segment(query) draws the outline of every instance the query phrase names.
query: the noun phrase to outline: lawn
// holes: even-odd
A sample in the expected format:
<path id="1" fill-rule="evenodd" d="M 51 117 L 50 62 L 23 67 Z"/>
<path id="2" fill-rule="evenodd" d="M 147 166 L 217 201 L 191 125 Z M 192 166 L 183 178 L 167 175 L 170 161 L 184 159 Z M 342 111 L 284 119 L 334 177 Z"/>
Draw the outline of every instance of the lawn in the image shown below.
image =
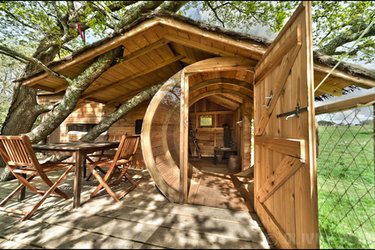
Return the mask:
<path id="1" fill-rule="evenodd" d="M 374 153 L 373 126 L 369 124 L 364 126 L 319 126 L 319 151 L 317 172 L 318 176 L 318 202 L 319 208 L 320 240 L 321 248 L 375 248 L 375 220 Z"/>

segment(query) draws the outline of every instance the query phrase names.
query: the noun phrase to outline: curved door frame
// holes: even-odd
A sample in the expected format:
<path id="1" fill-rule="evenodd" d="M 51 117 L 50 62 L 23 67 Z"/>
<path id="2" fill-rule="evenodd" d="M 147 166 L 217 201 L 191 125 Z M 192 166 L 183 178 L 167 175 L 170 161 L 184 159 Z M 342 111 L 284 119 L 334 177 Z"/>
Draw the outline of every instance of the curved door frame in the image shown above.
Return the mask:
<path id="1" fill-rule="evenodd" d="M 253 61 L 242 57 L 216 57 L 197 62 L 184 68 L 181 75 L 181 95 L 180 126 L 180 199 L 180 203 L 186 203 L 188 196 L 188 170 L 189 166 L 188 161 L 188 135 L 189 113 L 189 76 L 196 73 L 236 70 L 254 72 Z"/>

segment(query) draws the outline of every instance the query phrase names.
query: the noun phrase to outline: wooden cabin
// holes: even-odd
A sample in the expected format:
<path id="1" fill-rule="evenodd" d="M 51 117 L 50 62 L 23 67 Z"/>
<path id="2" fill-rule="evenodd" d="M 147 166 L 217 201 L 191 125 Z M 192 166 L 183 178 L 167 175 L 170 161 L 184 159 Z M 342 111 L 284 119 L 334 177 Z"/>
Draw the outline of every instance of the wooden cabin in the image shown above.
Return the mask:
<path id="1" fill-rule="evenodd" d="M 102 103 L 90 101 L 82 101 L 77 107 L 74 112 L 71 113 L 53 133 L 48 136 L 47 141 L 51 143 L 62 142 L 72 142 L 77 141 L 89 131 L 94 126 L 99 123 L 101 119 L 113 111 L 116 107 L 106 105 Z M 110 127 L 110 129 L 101 135 L 95 140 L 102 141 L 108 140 L 108 138 L 119 139 L 123 134 L 134 135 L 138 135 L 141 133 L 142 123 L 149 101 L 145 101 L 136 107 L 130 112 Z M 38 103 L 52 105 L 59 101 L 62 97 L 61 94 L 55 94 L 41 90 L 38 94 Z M 143 160 L 141 147 L 139 147 L 134 158 L 134 167 L 139 168 L 145 168 L 144 162 Z"/>
<path id="2" fill-rule="evenodd" d="M 75 78 L 100 55 L 119 46 L 123 47 L 123 60 L 104 72 L 83 94 L 82 101 L 90 101 L 103 104 L 103 114 L 113 109 L 138 93 L 154 84 L 165 83 L 149 103 L 125 115 L 108 133 L 127 132 L 133 133 L 136 119 L 143 119 L 141 138 L 143 160 L 157 187 L 171 202 L 189 203 L 234 208 L 250 200 L 249 210 L 254 209 L 274 242 L 281 248 L 318 248 L 318 225 L 316 179 L 315 124 L 314 99 L 326 94 L 340 95 L 345 87 L 354 85 L 364 88 L 375 87 L 374 74 L 359 67 L 342 63 L 320 84 L 337 61 L 312 51 L 311 34 L 311 8 L 309 2 L 304 2 L 296 11 L 272 44 L 259 38 L 214 27 L 170 13 L 159 13 L 141 16 L 138 20 L 110 37 L 83 48 L 67 58 L 51 63 L 49 67 L 60 74 Z M 51 92 L 56 95 L 64 93 L 68 85 L 64 80 L 43 72 L 37 72 L 20 80 L 26 86 Z M 236 188 L 243 191 L 240 195 L 232 190 Z M 250 171 L 254 163 L 254 176 Z M 236 172 L 229 174 L 228 167 Z"/>

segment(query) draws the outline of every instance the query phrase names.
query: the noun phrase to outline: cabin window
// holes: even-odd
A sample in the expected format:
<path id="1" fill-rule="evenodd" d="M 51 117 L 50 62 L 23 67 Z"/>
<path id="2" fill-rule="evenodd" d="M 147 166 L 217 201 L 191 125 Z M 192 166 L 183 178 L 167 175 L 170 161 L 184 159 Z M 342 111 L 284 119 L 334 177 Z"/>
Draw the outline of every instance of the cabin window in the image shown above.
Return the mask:
<path id="1" fill-rule="evenodd" d="M 70 124 L 67 126 L 68 132 L 74 131 L 83 132 L 87 132 L 93 128 L 93 127 L 97 125 L 98 124 Z"/>
<path id="2" fill-rule="evenodd" d="M 199 126 L 202 127 L 212 127 L 213 125 L 213 119 L 212 115 L 201 115 L 199 121 Z"/>
<path id="3" fill-rule="evenodd" d="M 135 134 L 141 134 L 143 120 L 141 119 L 139 119 L 135 121 Z"/>

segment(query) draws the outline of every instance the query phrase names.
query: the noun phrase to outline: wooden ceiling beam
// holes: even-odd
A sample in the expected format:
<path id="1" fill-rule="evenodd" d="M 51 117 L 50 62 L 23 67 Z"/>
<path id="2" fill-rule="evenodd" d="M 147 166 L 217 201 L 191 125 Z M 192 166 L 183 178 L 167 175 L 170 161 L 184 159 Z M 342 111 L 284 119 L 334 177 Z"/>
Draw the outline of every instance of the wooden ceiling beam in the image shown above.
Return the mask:
<path id="1" fill-rule="evenodd" d="M 136 51 L 125 56 L 121 59 L 121 60 L 125 61 L 122 63 L 123 64 L 131 60 L 133 60 L 150 52 L 163 46 L 168 45 L 169 41 L 168 41 L 165 39 L 161 39 L 157 41 L 148 45 L 148 46 L 141 48 Z M 54 93 L 57 93 L 62 91 L 66 89 L 68 85 L 64 85 L 59 88 L 54 90 Z M 111 67 L 112 68 L 120 65 L 121 63 L 119 63 Z M 122 80 L 121 78 L 119 81 Z"/>
<path id="2" fill-rule="evenodd" d="M 159 40 L 146 46 L 139 49 L 134 52 L 133 52 L 128 55 L 124 55 L 123 59 L 126 60 L 130 60 L 141 56 L 146 54 L 151 51 L 155 50 L 163 46 L 168 44 L 170 42 L 167 40 L 162 38 L 162 39 Z M 124 45 L 125 47 L 127 46 L 125 45 Z M 125 54 L 125 49 L 124 52 Z"/>
<path id="3" fill-rule="evenodd" d="M 191 95 L 191 99 L 189 101 L 189 105 L 192 105 L 198 101 L 209 96 L 214 95 L 228 93 L 226 94 L 231 94 L 239 96 L 248 101 L 253 102 L 253 98 L 250 96 L 237 91 L 234 91 L 230 89 L 221 88 L 221 89 L 212 90 L 210 91 L 204 92 L 195 96 Z"/>
<path id="4" fill-rule="evenodd" d="M 92 49 L 76 56 L 70 60 L 65 61 L 51 68 L 53 71 L 58 72 L 70 66 L 73 66 L 77 64 L 83 63 L 86 61 L 90 60 L 94 57 L 105 53 L 119 46 L 124 43 L 128 39 L 134 36 L 159 25 L 159 21 L 155 20 L 156 19 L 152 19 L 146 21 L 134 28 L 121 35 L 114 38 L 112 40 Z M 32 86 L 38 81 L 50 75 L 47 73 L 41 73 L 41 74 L 24 80 L 22 83 L 23 85 Z"/>
<path id="5" fill-rule="evenodd" d="M 147 74 L 164 67 L 168 65 L 178 61 L 185 57 L 181 55 L 177 55 L 179 56 L 172 57 L 162 63 L 150 68 L 137 74 L 133 75 L 128 78 L 125 78 L 120 80 L 104 86 L 97 89 L 95 89 L 82 95 L 82 98 L 87 98 L 93 95 L 98 92 L 111 88 L 112 88 L 130 81 Z"/>
<path id="6" fill-rule="evenodd" d="M 234 101 L 229 100 L 229 99 L 224 98 L 223 99 L 221 95 L 214 95 L 207 97 L 208 100 L 213 102 L 219 105 L 223 106 L 232 110 L 236 110 L 240 105 L 240 104 Z"/>
<path id="7" fill-rule="evenodd" d="M 227 94 L 228 95 L 223 94 L 218 96 L 220 97 L 220 98 L 224 100 L 228 100 L 234 102 L 234 103 L 238 103 L 239 105 L 243 103 L 243 99 L 240 97 L 235 95 L 231 95 Z"/>
<path id="8" fill-rule="evenodd" d="M 229 99 L 237 102 L 241 104 L 244 102 L 243 98 L 237 95 L 225 93 L 224 92 L 221 96 L 224 98 L 228 98 Z"/>
<path id="9" fill-rule="evenodd" d="M 213 78 L 215 79 L 211 79 L 207 80 L 194 84 L 190 87 L 190 91 L 194 91 L 208 86 L 212 86 L 212 84 L 217 84 L 221 83 L 222 84 L 226 84 L 236 86 L 238 86 L 242 88 L 245 88 L 251 91 L 252 93 L 253 89 L 253 85 L 245 81 L 240 80 L 231 78 Z"/>
<path id="10" fill-rule="evenodd" d="M 266 51 L 266 46 L 258 44 L 249 44 L 248 42 L 236 40 L 231 38 L 208 31 L 202 31 L 202 29 L 182 22 L 180 21 L 169 18 L 160 19 L 160 23 L 166 26 L 171 29 L 178 30 L 185 33 L 189 33 L 200 36 L 203 38 L 208 39 L 214 40 L 223 44 L 226 46 L 234 46 L 242 50 L 248 51 L 254 58 L 254 59 L 259 60 Z"/>
<path id="11" fill-rule="evenodd" d="M 234 70 L 254 73 L 254 68 L 255 62 L 247 58 L 242 57 L 238 56 L 228 56 L 226 57 L 216 57 L 200 61 L 195 64 L 187 66 L 185 70 L 185 74 L 189 74 L 209 72 L 231 71 Z"/>
<path id="12" fill-rule="evenodd" d="M 214 53 L 215 55 L 222 56 L 235 56 L 235 54 L 234 53 L 225 51 L 221 49 L 212 47 L 204 44 L 187 39 L 173 35 L 169 34 L 167 34 L 166 33 L 165 38 L 173 42 L 181 44 L 187 47 L 199 49 L 209 53 Z"/>

